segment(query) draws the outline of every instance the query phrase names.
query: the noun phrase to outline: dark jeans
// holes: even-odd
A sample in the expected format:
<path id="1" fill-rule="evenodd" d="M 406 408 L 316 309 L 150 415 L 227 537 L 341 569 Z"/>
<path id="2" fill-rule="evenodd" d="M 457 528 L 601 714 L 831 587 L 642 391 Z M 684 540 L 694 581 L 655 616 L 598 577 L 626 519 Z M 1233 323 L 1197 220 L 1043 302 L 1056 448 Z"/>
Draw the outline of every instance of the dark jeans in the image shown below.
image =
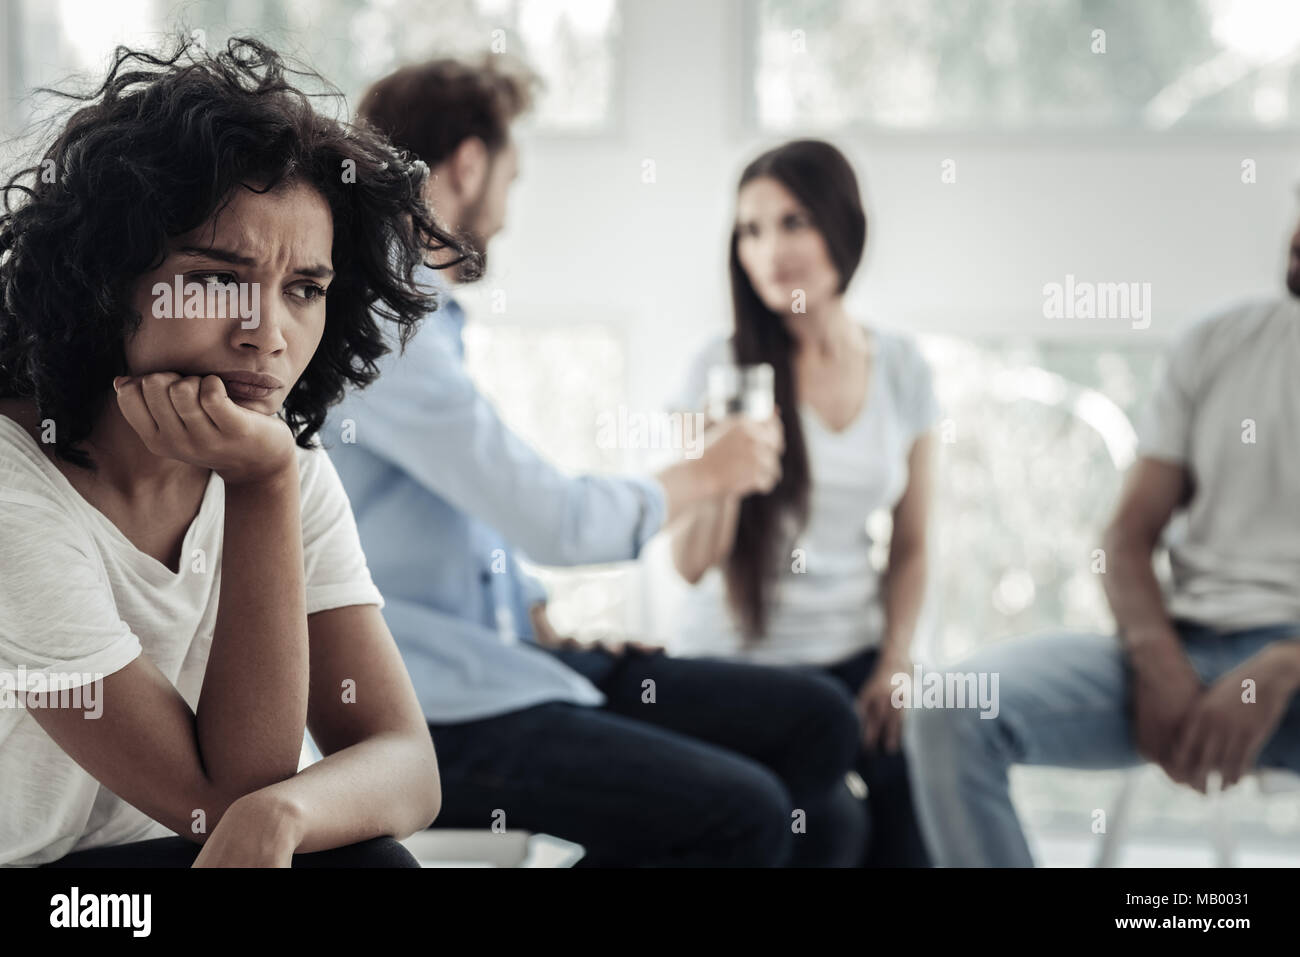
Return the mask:
<path id="1" fill-rule="evenodd" d="M 902 751 L 891 754 L 880 751 L 869 753 L 859 746 L 855 769 L 867 786 L 871 833 L 862 867 L 927 867 L 932 866 L 921 832 L 912 797 L 909 772 Z M 838 680 L 852 701 L 874 667 L 878 656 L 877 649 L 869 649 L 833 665 L 815 669 Z"/>
<path id="2" fill-rule="evenodd" d="M 75 852 L 42 866 L 46 868 L 189 868 L 201 849 L 198 844 L 177 836 Z M 292 868 L 345 868 L 420 867 L 418 861 L 397 841 L 390 837 L 379 837 L 329 850 L 293 855 Z"/>
<path id="3" fill-rule="evenodd" d="M 841 687 L 826 675 L 712 659 L 684 659 L 629 650 L 618 657 L 602 650 L 553 650 L 558 658 L 590 679 L 608 698 L 601 708 L 552 702 L 481 720 L 430 726 L 438 754 L 444 803 L 434 827 L 486 828 L 498 821 L 508 828 L 545 832 L 584 845 L 587 853 L 578 866 L 764 866 L 853 864 L 866 835 L 865 805 L 850 795 L 844 780 L 858 753 L 858 721 Z M 653 681 L 653 701 L 644 689 Z"/>

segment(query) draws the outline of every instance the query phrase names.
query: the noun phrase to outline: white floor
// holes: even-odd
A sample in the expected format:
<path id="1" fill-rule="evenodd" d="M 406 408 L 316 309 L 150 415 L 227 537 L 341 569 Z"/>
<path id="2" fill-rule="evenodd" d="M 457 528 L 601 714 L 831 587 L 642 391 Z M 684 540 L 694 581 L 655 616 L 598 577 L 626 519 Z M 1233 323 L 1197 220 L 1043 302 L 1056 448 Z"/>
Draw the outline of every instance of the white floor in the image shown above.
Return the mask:
<path id="1" fill-rule="evenodd" d="M 1214 852 L 1208 841 L 1203 844 L 1174 844 L 1130 839 L 1124 846 L 1119 862 L 1119 867 L 1161 867 L 1184 868 L 1215 867 Z M 1034 842 L 1037 859 L 1043 867 L 1093 867 L 1098 849 L 1095 841 L 1084 839 L 1040 836 Z M 1234 866 L 1250 868 L 1261 867 L 1300 867 L 1300 861 L 1296 854 L 1243 845 L 1236 850 Z"/>

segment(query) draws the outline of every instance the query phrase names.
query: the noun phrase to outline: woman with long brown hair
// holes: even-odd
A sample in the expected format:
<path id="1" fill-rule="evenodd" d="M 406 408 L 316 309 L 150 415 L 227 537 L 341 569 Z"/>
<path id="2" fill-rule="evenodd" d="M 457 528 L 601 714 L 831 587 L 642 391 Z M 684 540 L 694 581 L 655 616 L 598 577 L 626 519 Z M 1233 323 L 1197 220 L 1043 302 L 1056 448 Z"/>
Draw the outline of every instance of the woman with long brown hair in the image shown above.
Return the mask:
<path id="1" fill-rule="evenodd" d="M 709 370 L 720 365 L 771 366 L 774 398 L 785 437 L 780 479 L 770 493 L 718 498 L 700 506 L 673 527 L 673 558 L 680 575 L 697 587 L 687 603 L 680 648 L 687 655 L 733 656 L 772 665 L 816 668 L 838 679 L 854 699 L 864 730 L 859 770 L 871 796 L 866 807 L 845 788 L 837 806 L 808 814 L 808 836 L 840 844 L 841 863 L 925 865 L 929 862 L 914 818 L 900 741 L 904 713 L 891 705 L 893 675 L 913 673 L 909 650 L 924 591 L 933 426 L 938 413 L 927 364 L 909 338 L 865 324 L 847 312 L 843 296 L 866 248 L 867 224 L 853 170 L 842 154 L 826 142 L 800 139 L 764 153 L 747 166 L 740 179 L 729 257 L 734 323 L 733 335 L 716 339 L 694 359 L 678 408 L 701 409 Z M 857 845 L 865 813 L 872 837 L 867 849 Z M 893 521 L 886 551 L 882 532 Z"/>

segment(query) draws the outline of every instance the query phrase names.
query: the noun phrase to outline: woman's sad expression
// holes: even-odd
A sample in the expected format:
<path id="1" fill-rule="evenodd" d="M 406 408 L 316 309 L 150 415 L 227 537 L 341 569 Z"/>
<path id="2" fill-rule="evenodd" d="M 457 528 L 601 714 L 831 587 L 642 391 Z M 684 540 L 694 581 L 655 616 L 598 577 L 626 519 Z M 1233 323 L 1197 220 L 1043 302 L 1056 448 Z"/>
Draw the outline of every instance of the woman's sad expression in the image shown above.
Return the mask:
<path id="1" fill-rule="evenodd" d="M 142 322 L 124 346 L 130 376 L 140 376 L 155 372 L 174 372 L 184 376 L 219 375 L 231 399 L 248 409 L 270 415 L 277 413 L 316 351 L 324 332 L 327 290 L 332 277 L 333 218 L 324 196 L 309 186 L 290 181 L 267 193 L 237 187 L 227 204 L 206 224 L 170 242 L 163 263 L 137 280 L 132 303 Z"/>

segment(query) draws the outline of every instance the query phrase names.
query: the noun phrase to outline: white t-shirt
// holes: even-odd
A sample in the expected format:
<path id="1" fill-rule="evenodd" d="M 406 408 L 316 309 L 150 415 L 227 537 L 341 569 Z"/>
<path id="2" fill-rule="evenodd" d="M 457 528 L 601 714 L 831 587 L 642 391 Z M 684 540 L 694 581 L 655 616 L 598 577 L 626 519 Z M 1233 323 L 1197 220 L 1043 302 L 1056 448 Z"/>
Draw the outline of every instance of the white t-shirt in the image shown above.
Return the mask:
<path id="1" fill-rule="evenodd" d="M 776 582 L 765 635 L 747 648 L 726 602 L 724 576 L 719 566 L 710 569 L 686 598 L 672 649 L 678 654 L 736 657 L 767 664 L 832 664 L 881 642 L 884 628 L 879 535 L 888 533 L 893 509 L 908 485 L 908 458 L 916 439 L 934 425 L 939 414 L 928 365 L 910 337 L 866 327 L 875 340 L 875 358 L 865 403 L 857 417 L 843 431 L 833 432 L 811 408 L 801 407 L 800 417 L 811 474 L 808 523 L 786 551 L 789 556 Z M 729 338 L 719 336 L 694 358 L 684 386 L 671 404 L 674 409 L 703 410 L 706 406 L 708 368 L 733 361 Z"/>
<path id="2" fill-rule="evenodd" d="M 1300 412 L 1300 302 L 1289 299 L 1245 304 L 1196 322 L 1177 339 L 1165 358 L 1153 394 L 1139 423 L 1139 454 L 1185 465 L 1195 488 L 1186 513 L 1185 536 L 1169 542 L 1173 586 L 1165 599 L 1170 615 L 1224 630 L 1300 621 Z"/>
<path id="3" fill-rule="evenodd" d="M 74 688 L 122 669 L 144 651 L 194 710 L 197 704 L 217 616 L 224 523 L 224 482 L 213 472 L 199 511 L 185 536 L 179 574 L 136 548 L 108 518 L 81 496 L 20 424 L 0 414 L 0 673 L 10 673 L 8 686 L 35 690 L 33 673 L 64 676 L 47 688 Z M 54 860 L 74 851 L 170 836 L 174 833 L 110 792 L 63 751 L 23 708 L 10 703 L 0 706 L 0 866 L 34 866 Z M 367 569 L 347 496 L 325 451 L 298 449 L 307 614 L 354 604 L 385 604 Z"/>

